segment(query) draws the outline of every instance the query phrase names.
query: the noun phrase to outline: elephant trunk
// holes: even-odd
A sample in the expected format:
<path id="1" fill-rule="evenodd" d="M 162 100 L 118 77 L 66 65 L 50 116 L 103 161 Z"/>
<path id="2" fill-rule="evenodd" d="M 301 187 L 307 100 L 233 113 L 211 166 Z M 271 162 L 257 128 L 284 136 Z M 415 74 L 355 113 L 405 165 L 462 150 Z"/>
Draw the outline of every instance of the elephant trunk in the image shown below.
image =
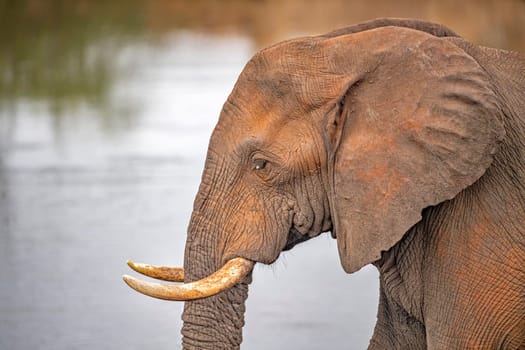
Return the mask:
<path id="1" fill-rule="evenodd" d="M 242 328 L 244 324 L 245 301 L 248 295 L 248 286 L 251 281 L 251 271 L 242 281 L 226 291 L 207 298 L 190 301 L 186 301 L 182 317 L 183 321 L 182 335 L 183 349 L 238 349 L 242 340 Z M 184 277 L 185 283 L 197 281 L 212 274 L 223 265 L 218 239 L 219 234 L 211 221 L 198 212 L 194 212 L 190 223 L 184 262 Z"/>

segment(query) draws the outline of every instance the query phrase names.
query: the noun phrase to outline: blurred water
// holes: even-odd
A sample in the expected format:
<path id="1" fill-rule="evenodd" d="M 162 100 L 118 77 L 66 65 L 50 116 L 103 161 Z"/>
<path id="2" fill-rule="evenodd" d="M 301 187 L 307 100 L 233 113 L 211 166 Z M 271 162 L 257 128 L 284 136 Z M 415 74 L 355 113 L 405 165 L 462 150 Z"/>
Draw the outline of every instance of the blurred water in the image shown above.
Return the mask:
<path id="1" fill-rule="evenodd" d="M 43 100 L 22 98 L 14 100 L 0 111 L 0 263 L 2 267 L 0 291 L 0 349 L 152 349 L 179 349 L 182 304 L 155 300 L 135 293 L 120 280 L 121 273 L 129 273 L 124 262 L 129 258 L 157 264 L 182 264 L 185 231 L 202 169 L 208 139 L 222 105 L 243 65 L 255 50 L 249 38 L 200 35 L 179 31 L 154 43 L 142 41 L 128 43 L 112 53 L 112 85 L 104 108 L 82 102 L 58 112 Z M 295 248 L 282 256 L 274 267 L 256 266 L 248 304 L 243 349 L 361 349 L 366 347 L 375 319 L 378 286 L 376 270 L 367 268 L 351 276 L 345 274 L 339 264 L 335 242 L 327 237 L 320 237 Z M 102 50 L 106 44 L 92 45 L 91 50 Z"/>

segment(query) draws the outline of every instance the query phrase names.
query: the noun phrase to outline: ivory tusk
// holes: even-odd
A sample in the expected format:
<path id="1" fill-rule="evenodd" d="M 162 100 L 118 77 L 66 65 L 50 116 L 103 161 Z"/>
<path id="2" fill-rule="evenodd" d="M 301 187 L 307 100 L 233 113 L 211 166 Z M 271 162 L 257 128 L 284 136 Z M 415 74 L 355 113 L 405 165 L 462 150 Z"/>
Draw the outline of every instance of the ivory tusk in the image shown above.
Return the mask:
<path id="1" fill-rule="evenodd" d="M 161 280 L 175 282 L 184 282 L 184 268 L 180 267 L 157 266 L 153 265 L 138 263 L 128 260 L 127 263 L 129 267 L 138 272 L 149 277 Z"/>
<path id="2" fill-rule="evenodd" d="M 209 276 L 197 281 L 180 285 L 171 285 L 148 282 L 126 275 L 123 276 L 124 281 L 132 288 L 141 293 L 155 298 L 176 301 L 185 301 L 205 298 L 219 293 L 232 287 L 243 279 L 253 268 L 255 262 L 242 258 L 234 258 L 225 263 L 224 266 Z"/>

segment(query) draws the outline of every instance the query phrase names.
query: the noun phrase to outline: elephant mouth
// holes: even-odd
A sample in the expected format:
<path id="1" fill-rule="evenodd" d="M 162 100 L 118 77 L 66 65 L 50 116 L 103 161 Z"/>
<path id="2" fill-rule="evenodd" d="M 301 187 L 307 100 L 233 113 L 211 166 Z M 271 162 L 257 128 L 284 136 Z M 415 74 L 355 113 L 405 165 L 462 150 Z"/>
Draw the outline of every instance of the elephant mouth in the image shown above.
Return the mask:
<path id="1" fill-rule="evenodd" d="M 302 234 L 295 229 L 293 227 L 289 232 L 286 243 L 282 251 L 286 251 L 290 250 L 296 245 L 302 242 L 309 240 L 311 237 L 307 235 Z"/>
<path id="2" fill-rule="evenodd" d="M 177 301 L 185 301 L 201 299 L 214 295 L 229 289 L 241 281 L 250 273 L 254 266 L 255 262 L 244 258 L 234 258 L 225 263 L 221 268 L 209 276 L 195 282 L 179 284 L 180 285 L 154 283 L 145 281 L 128 275 L 123 276 L 124 281 L 133 289 L 145 295 L 159 299 Z M 159 266 L 139 263 L 128 261 L 127 264 L 134 270 L 146 276 L 160 280 L 172 282 L 184 282 L 184 269 L 180 267 Z M 292 228 L 289 233 L 283 251 L 290 250 L 296 245 L 311 238 L 307 235 L 304 235 Z"/>
<path id="3" fill-rule="evenodd" d="M 148 296 L 160 299 L 176 301 L 186 301 L 206 298 L 229 289 L 244 279 L 251 271 L 255 263 L 250 260 L 242 258 L 234 258 L 225 263 L 221 268 L 209 276 L 194 282 L 178 285 L 147 282 L 128 275 L 123 276 L 124 281 L 132 288 L 137 291 Z M 158 266 L 136 263 L 128 260 L 128 265 L 134 270 L 149 277 L 167 281 L 179 282 L 183 282 L 184 278 L 184 270 L 180 267 L 172 267 Z"/>

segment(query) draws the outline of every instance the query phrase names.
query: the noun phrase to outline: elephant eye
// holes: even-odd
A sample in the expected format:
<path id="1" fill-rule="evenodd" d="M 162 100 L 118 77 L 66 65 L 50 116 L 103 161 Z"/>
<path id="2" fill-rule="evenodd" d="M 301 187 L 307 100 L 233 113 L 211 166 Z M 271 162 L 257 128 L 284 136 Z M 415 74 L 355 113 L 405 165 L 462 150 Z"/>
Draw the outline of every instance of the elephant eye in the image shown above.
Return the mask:
<path id="1" fill-rule="evenodd" d="M 253 166 L 254 170 L 261 170 L 265 169 L 266 165 L 267 165 L 268 161 L 264 159 L 260 159 L 254 159 L 253 162 Z"/>

